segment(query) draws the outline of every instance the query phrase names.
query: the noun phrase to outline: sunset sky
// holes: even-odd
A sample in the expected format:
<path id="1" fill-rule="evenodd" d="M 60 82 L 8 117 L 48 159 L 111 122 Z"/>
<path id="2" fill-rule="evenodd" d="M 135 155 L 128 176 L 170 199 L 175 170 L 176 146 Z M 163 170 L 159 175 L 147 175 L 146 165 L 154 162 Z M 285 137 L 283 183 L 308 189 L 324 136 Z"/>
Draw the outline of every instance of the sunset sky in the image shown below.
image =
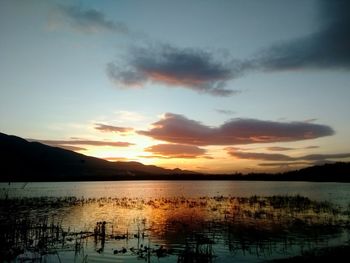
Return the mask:
<path id="1" fill-rule="evenodd" d="M 198 1 L 33 1 L 2 0 L 0 6 L 0 132 L 42 142 L 113 161 L 136 161 L 168 168 L 178 168 L 211 173 L 224 172 L 278 171 L 299 168 L 320 163 L 350 160 L 350 1 L 331 0 L 289 1 L 272 0 Z"/>

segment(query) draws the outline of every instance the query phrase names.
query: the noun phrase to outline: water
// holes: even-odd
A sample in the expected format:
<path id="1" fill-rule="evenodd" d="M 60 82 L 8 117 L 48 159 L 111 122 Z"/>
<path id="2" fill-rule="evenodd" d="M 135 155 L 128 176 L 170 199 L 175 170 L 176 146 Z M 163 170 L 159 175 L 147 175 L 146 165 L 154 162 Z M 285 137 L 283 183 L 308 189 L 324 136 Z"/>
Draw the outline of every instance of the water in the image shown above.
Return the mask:
<path id="1" fill-rule="evenodd" d="M 262 262 L 277 258 L 284 258 L 300 254 L 304 251 L 345 244 L 349 241 L 349 232 L 347 226 L 350 221 L 347 211 L 350 200 L 350 184 L 334 183 L 225 181 L 122 181 L 118 182 L 67 182 L 45 183 L 0 183 L 0 197 L 3 201 L 0 213 L 0 233 L 9 240 L 0 246 L 5 252 L 16 247 L 22 249 L 11 260 L 16 261 L 37 257 L 37 261 L 56 262 L 223 262 Z M 66 196 L 76 197 L 70 200 Z M 270 196 L 284 196 L 272 198 Z"/>
<path id="2" fill-rule="evenodd" d="M 0 197 L 7 194 L 11 197 L 33 197 L 48 196 L 61 197 L 70 196 L 91 198 L 108 197 L 152 198 L 159 197 L 170 197 L 179 196 L 190 197 L 213 196 L 221 195 L 230 196 L 248 197 L 254 195 L 262 196 L 285 195 L 299 195 L 307 197 L 313 200 L 324 201 L 328 201 L 342 205 L 346 205 L 350 203 L 350 184 L 344 183 L 328 183 L 306 182 L 274 182 L 252 181 L 129 181 L 103 182 L 53 182 L 17 183 L 0 183 Z"/>

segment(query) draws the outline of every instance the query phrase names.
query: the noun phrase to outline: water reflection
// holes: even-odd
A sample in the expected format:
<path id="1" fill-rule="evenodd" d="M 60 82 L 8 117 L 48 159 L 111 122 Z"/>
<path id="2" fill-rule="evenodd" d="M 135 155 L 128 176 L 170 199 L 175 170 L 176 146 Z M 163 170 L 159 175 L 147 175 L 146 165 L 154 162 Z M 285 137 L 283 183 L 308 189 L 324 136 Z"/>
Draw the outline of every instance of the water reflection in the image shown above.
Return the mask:
<path id="1" fill-rule="evenodd" d="M 60 198 L 22 198 L 1 200 L 0 228 L 1 242 L 0 261 L 29 259 L 40 260 L 45 259 L 51 262 L 64 260 L 69 262 L 100 261 L 102 256 L 104 261 L 113 261 L 117 260 L 136 262 L 140 259 L 151 262 L 229 262 L 233 259 L 248 259 L 252 262 L 296 255 L 308 250 L 325 246 L 344 244 L 349 241 L 348 232 L 350 223 L 349 210 L 327 202 L 317 202 L 301 196 L 243 197 L 213 196 L 187 198 L 183 197 L 161 198 Z"/>

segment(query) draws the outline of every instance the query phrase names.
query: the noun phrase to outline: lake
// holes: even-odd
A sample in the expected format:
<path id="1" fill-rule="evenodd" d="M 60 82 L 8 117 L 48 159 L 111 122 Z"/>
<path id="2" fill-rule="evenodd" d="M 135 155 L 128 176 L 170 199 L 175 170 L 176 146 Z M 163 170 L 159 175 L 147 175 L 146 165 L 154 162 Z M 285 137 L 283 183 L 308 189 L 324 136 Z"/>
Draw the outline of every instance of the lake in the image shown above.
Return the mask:
<path id="1" fill-rule="evenodd" d="M 4 196 L 5 192 L 11 197 L 33 197 L 50 196 L 59 197 L 70 196 L 91 198 L 108 197 L 136 197 L 143 198 L 166 197 L 181 196 L 190 197 L 213 196 L 221 195 L 247 197 L 255 195 L 263 196 L 282 195 L 299 195 L 307 197 L 311 199 L 320 201 L 325 200 L 344 205 L 350 203 L 350 184 L 344 183 L 328 183 L 306 182 L 275 182 L 253 181 L 109 181 L 103 182 L 46 182 L 24 183 L 12 183 L 9 185 L 6 183 L 0 183 L 0 196 Z"/>
<path id="2" fill-rule="evenodd" d="M 350 184 L 336 183 L 232 181 L 123 181 L 111 182 L 102 182 L 10 183 L 0 183 L 2 249 L 4 256 L 0 260 L 18 261 L 25 260 L 53 262 L 211 262 L 260 262 L 299 255 L 308 251 L 346 244 L 349 240 L 349 222 Z"/>

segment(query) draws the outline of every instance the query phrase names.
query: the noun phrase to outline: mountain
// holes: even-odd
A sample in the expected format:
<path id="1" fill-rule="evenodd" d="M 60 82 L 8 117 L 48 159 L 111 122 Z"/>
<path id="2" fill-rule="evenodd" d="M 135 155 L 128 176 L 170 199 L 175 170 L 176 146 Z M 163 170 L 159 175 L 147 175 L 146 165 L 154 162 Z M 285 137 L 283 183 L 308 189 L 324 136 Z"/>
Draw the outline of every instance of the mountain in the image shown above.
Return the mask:
<path id="1" fill-rule="evenodd" d="M 22 138 L 8 135 L 0 133 L 0 181 L 52 181 L 75 180 L 111 180 L 132 179 L 136 176 L 140 179 L 146 177 L 159 176 L 190 174 L 193 172 L 176 169 L 166 169 L 152 165 L 146 165 L 136 162 L 111 162 L 97 158 L 88 156 L 64 149 L 56 147 L 52 147 L 38 142 L 30 142 Z"/>
<path id="2" fill-rule="evenodd" d="M 238 180 L 285 181 L 304 181 L 327 182 L 350 182 L 350 163 L 340 162 L 309 167 L 298 170 L 275 174 L 259 173 L 243 174 L 239 173 L 231 174 L 203 174 L 177 169 L 166 169 L 152 165 L 146 165 L 136 162 L 111 162 L 101 159 L 88 156 L 64 149 L 56 147 L 52 147 L 38 142 L 30 142 L 21 138 L 0 133 L 0 181 L 4 182 L 13 181 L 73 181 L 96 180 L 155 180 L 159 179 L 166 180 Z"/>

